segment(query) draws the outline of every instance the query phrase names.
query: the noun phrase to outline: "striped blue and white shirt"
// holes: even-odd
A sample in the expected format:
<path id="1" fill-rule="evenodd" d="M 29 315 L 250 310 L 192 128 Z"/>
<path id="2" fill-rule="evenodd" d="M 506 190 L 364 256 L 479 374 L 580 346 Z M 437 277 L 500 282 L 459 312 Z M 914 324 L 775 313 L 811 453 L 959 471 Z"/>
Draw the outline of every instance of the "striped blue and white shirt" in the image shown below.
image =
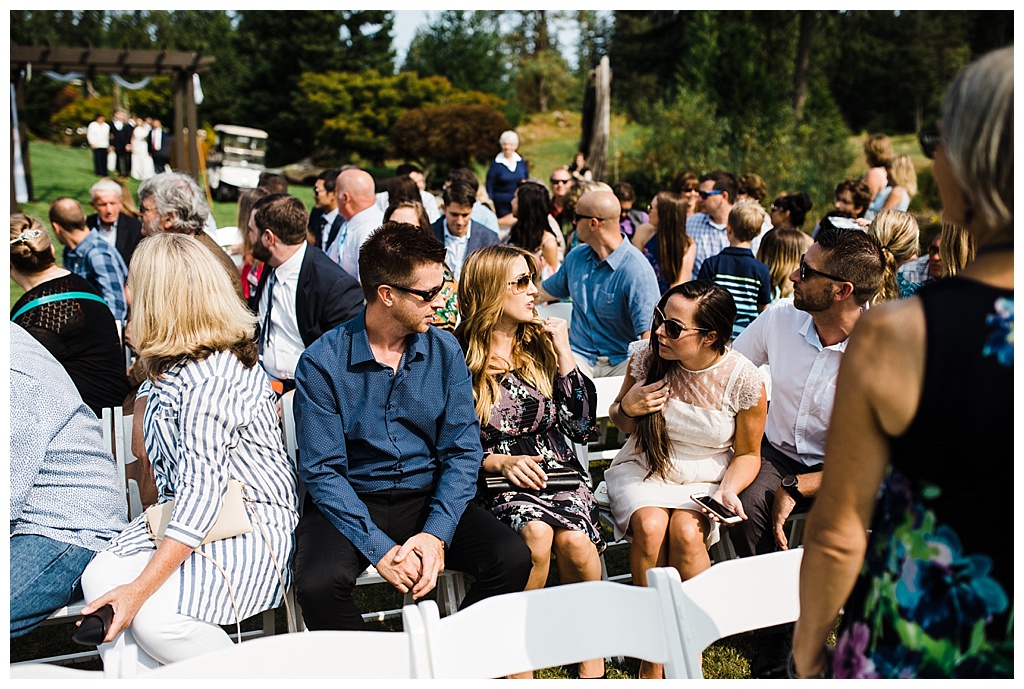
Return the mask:
<path id="1" fill-rule="evenodd" d="M 271 548 L 287 585 L 298 517 L 295 467 L 286 453 L 275 407 L 275 398 L 263 369 L 257 365 L 246 369 L 231 352 L 220 351 L 204 359 L 174 365 L 154 384 L 145 383 L 139 394 L 149 396 L 144 419 L 145 441 L 162 503 L 173 496 L 176 505 L 165 536 L 200 550 L 226 571 L 241 620 L 281 604 L 283 595 L 271 554 Z M 227 624 L 236 622 L 227 580 L 209 560 L 195 553 L 182 564 L 178 612 L 215 624 Z M 269 550 L 260 527 L 253 519 L 253 532 L 199 546 L 217 519 L 229 478 L 245 483 L 252 505 L 271 541 Z M 115 541 L 109 550 L 122 556 L 156 548 L 147 533 L 144 517 L 139 517 Z"/>

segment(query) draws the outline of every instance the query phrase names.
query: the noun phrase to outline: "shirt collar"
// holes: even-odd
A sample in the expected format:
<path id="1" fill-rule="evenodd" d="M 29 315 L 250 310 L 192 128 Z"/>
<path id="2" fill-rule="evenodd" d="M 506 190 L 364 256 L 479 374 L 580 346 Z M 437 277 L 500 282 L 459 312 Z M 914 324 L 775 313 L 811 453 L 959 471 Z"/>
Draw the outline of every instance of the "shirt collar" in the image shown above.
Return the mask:
<path id="1" fill-rule="evenodd" d="M 629 239 L 622 233 L 622 240 L 619 246 L 605 258 L 603 262 L 609 265 L 612 270 L 616 270 L 622 265 L 626 258 L 631 246 Z"/>
<path id="2" fill-rule="evenodd" d="M 458 243 L 467 242 L 471 236 L 473 221 L 470 222 L 466 234 L 462 237 L 458 237 L 450 233 L 448 227 L 447 220 L 445 217 L 444 222 L 444 235 L 446 244 L 450 240 Z"/>
<path id="3" fill-rule="evenodd" d="M 335 218 L 339 216 L 339 212 L 337 208 L 335 208 L 322 216 L 326 222 L 328 226 L 332 225 L 335 219 Z"/>
<path id="4" fill-rule="evenodd" d="M 518 153 L 514 152 L 511 160 L 505 157 L 504 152 L 499 152 L 494 160 L 503 165 L 511 171 L 513 172 L 516 170 L 518 163 L 522 158 Z"/>
<path id="5" fill-rule="evenodd" d="M 302 241 L 297 251 L 278 267 L 274 269 L 274 274 L 277 281 L 280 282 L 286 281 L 299 274 L 307 246 L 307 242 Z"/>
<path id="6" fill-rule="evenodd" d="M 350 329 L 351 335 L 351 351 L 350 360 L 352 365 L 376 361 L 369 343 L 365 319 L 366 311 L 365 306 L 360 314 L 351 321 Z M 424 357 L 418 346 L 423 336 L 421 333 L 414 333 L 406 337 L 406 349 L 402 359 L 402 367 L 407 366 L 410 362 Z"/>

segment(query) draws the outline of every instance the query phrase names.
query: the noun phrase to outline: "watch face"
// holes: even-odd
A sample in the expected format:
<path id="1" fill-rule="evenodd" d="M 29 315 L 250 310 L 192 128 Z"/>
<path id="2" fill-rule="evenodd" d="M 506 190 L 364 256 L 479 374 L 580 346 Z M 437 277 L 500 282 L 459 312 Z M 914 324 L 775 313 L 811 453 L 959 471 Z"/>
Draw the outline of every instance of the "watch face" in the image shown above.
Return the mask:
<path id="1" fill-rule="evenodd" d="M 782 485 L 787 488 L 792 488 L 797 486 L 797 479 L 795 475 L 790 475 L 783 478 Z"/>

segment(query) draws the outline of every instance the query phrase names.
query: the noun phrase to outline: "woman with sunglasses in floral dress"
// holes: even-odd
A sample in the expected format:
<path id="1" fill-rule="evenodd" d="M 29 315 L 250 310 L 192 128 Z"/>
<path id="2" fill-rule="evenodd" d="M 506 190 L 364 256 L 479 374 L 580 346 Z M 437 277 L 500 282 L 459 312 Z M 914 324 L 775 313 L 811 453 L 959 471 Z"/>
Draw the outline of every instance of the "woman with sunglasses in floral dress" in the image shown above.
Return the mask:
<path id="1" fill-rule="evenodd" d="M 737 495 L 753 481 L 760 467 L 760 447 L 768 406 L 762 376 L 751 362 L 725 344 L 731 337 L 736 308 L 731 293 L 709 281 L 690 281 L 668 290 L 656 306 L 651 338 L 635 343 L 624 383 L 609 413 L 614 425 L 631 436 L 605 473 L 616 538 L 631 538 L 630 565 L 634 585 L 646 585 L 646 570 L 660 566 L 675 566 L 684 581 L 711 566 L 707 549 L 717 541 L 719 525 L 702 514 L 702 509 L 690 496 L 704 492 L 742 517 L 746 517 Z M 643 661 L 640 678 L 661 678 L 662 666 Z"/>
<path id="2" fill-rule="evenodd" d="M 531 550 L 533 566 L 526 590 L 545 587 L 553 551 L 561 584 L 601 579 L 600 553 L 606 548 L 599 526 L 598 504 L 585 479 L 587 473 L 566 439 L 583 444 L 597 434 L 593 409 L 597 396 L 593 382 L 579 371 L 569 344 L 567 322 L 558 318 L 539 319 L 535 311 L 537 263 L 533 253 L 507 244 L 481 248 L 467 257 L 460 276 L 459 293 L 462 320 L 456 332 L 470 368 L 484 454 L 481 474 L 504 477 L 513 488 L 485 495 L 486 506 L 501 520 L 519 533 Z M 580 678 L 603 677 L 603 658 L 580 662 Z M 569 475 L 558 485 L 547 485 L 554 472 Z"/>

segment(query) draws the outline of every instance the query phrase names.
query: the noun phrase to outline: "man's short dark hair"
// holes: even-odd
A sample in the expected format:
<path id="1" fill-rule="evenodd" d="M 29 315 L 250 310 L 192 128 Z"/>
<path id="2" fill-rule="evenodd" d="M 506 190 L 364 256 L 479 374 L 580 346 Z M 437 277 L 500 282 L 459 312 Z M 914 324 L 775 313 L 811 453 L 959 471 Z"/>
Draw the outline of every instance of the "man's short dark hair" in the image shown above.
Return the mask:
<path id="1" fill-rule="evenodd" d="M 476 193 L 469 185 L 459 182 L 454 182 L 442 192 L 442 196 L 443 202 L 446 207 L 452 204 L 456 204 L 467 207 L 472 207 L 476 200 Z"/>
<path id="2" fill-rule="evenodd" d="M 305 206 L 300 200 L 290 195 L 282 193 L 273 193 L 258 200 L 253 206 L 255 222 L 258 230 L 270 229 L 282 243 L 290 246 L 297 245 L 306 240 L 308 216 Z"/>
<path id="3" fill-rule="evenodd" d="M 835 196 L 837 197 L 844 191 L 850 191 L 854 207 L 862 210 L 855 217 L 863 217 L 872 200 L 871 191 L 867 184 L 862 180 L 854 178 L 847 178 L 838 183 L 835 189 Z"/>
<path id="4" fill-rule="evenodd" d="M 620 202 L 625 201 L 635 201 L 636 198 L 634 190 L 631 184 L 624 181 L 620 181 L 613 185 L 612 188 L 613 193 Z"/>
<path id="5" fill-rule="evenodd" d="M 732 204 L 736 203 L 738 191 L 738 181 L 736 177 L 733 173 L 727 171 L 717 170 L 705 174 L 698 180 L 702 183 L 709 180 L 714 182 L 713 190 L 721 190 L 727 192 L 729 196 L 728 202 Z"/>
<path id="6" fill-rule="evenodd" d="M 324 189 L 328 192 L 334 192 L 338 175 L 342 172 L 337 168 L 332 168 L 323 171 L 318 175 L 316 179 L 324 183 Z"/>
<path id="7" fill-rule="evenodd" d="M 396 177 L 406 175 L 410 175 L 413 173 L 423 174 L 422 169 L 411 163 L 404 163 L 397 166 L 395 174 Z"/>
<path id="8" fill-rule="evenodd" d="M 862 305 L 872 299 L 881 285 L 885 269 L 885 259 L 881 245 L 875 237 L 863 231 L 838 229 L 830 227 L 822 227 L 815 240 L 823 250 L 823 271 L 850 281 L 854 286 L 854 298 L 857 303 Z"/>
<path id="9" fill-rule="evenodd" d="M 425 232 L 413 225 L 388 221 L 372 232 L 362 246 L 358 261 L 362 289 L 367 303 L 376 302 L 378 286 L 385 285 L 411 287 L 415 271 L 422 265 L 443 264 L 446 257 L 446 247 L 430 233 Z"/>
<path id="10" fill-rule="evenodd" d="M 472 188 L 474 195 L 474 199 L 479 187 L 479 180 L 474 172 L 467 168 L 455 168 L 448 173 L 447 180 L 453 184 L 460 182 L 466 184 Z"/>
<path id="11" fill-rule="evenodd" d="M 273 193 L 288 193 L 288 184 L 287 180 L 283 175 L 265 171 L 260 174 L 257 186 L 263 187 Z"/>

